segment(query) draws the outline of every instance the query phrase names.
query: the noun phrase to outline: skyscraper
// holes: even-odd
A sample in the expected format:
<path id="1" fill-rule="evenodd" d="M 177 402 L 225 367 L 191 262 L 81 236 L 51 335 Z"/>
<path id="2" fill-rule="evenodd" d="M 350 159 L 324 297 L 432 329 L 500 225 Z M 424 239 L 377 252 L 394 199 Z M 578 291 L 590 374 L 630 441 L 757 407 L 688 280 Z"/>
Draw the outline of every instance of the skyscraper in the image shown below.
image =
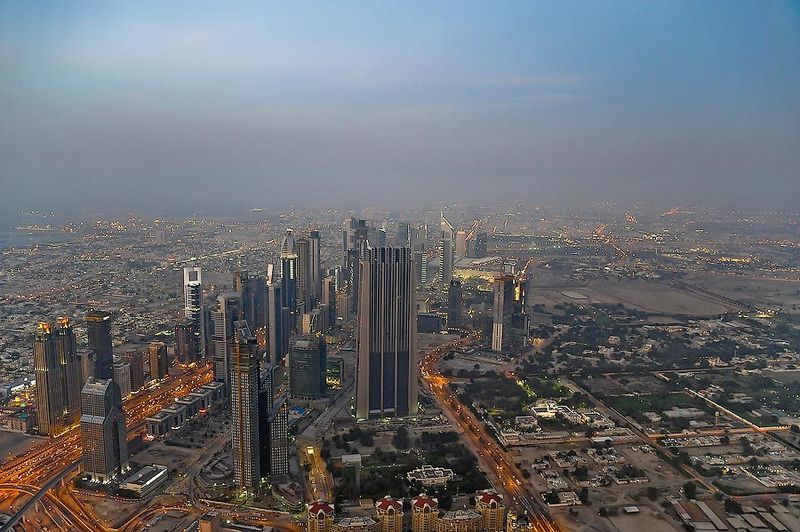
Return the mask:
<path id="1" fill-rule="evenodd" d="M 458 279 L 452 279 L 450 283 L 448 295 L 447 324 L 448 328 L 460 328 L 462 324 L 462 315 L 463 311 L 462 306 L 462 290 L 461 281 Z"/>
<path id="2" fill-rule="evenodd" d="M 510 275 L 505 275 L 495 279 L 493 287 L 493 320 L 492 327 L 491 350 L 500 352 L 508 348 L 511 331 L 511 320 L 513 312 L 514 294 L 514 277 Z"/>
<path id="3" fill-rule="evenodd" d="M 61 372 L 62 398 L 64 402 L 65 422 L 69 424 L 78 421 L 80 413 L 81 389 L 83 384 L 80 359 L 77 354 L 77 349 L 74 331 L 69 318 L 60 316 L 57 320 L 57 327 L 55 331 L 55 345 Z"/>
<path id="4" fill-rule="evenodd" d="M 318 336 L 308 336 L 295 338 L 291 343 L 289 358 L 289 385 L 290 395 L 295 398 L 314 399 L 320 398 L 326 391 L 327 352 L 324 338 L 319 334 Z"/>
<path id="5" fill-rule="evenodd" d="M 454 260 L 453 249 L 453 243 L 455 232 L 452 226 L 443 215 L 441 215 L 440 222 L 441 235 L 439 243 L 440 267 L 440 277 L 442 282 L 445 286 L 449 286 L 453 273 Z"/>
<path id="6" fill-rule="evenodd" d="M 309 232 L 309 279 L 310 299 L 312 307 L 320 301 L 322 294 L 322 273 L 320 267 L 320 253 L 321 241 L 319 231 L 314 230 Z"/>
<path id="7" fill-rule="evenodd" d="M 53 335 L 53 327 L 51 323 L 40 322 L 37 327 L 34 343 L 34 368 L 36 381 L 37 401 L 37 412 L 39 433 L 43 435 L 55 435 L 64 425 L 64 402 L 62 382 L 63 378 L 62 371 Z"/>
<path id="8" fill-rule="evenodd" d="M 168 376 L 169 372 L 169 361 L 166 344 L 162 342 L 154 341 L 149 344 L 149 366 L 151 379 L 159 380 Z"/>
<path id="9" fill-rule="evenodd" d="M 95 377 L 99 379 L 112 379 L 113 349 L 111 330 L 111 317 L 109 313 L 101 310 L 92 310 L 86 314 L 87 329 L 89 349 L 95 353 L 96 373 Z"/>
<path id="10" fill-rule="evenodd" d="M 100 380 L 89 378 L 83 388 L 81 406 L 81 432 L 83 445 L 82 458 L 83 472 L 93 481 L 106 483 L 129 469 L 126 429 L 119 387 L 113 380 Z"/>
<path id="11" fill-rule="evenodd" d="M 413 245 L 412 250 L 416 281 L 417 286 L 427 284 L 427 272 L 428 268 L 427 255 L 424 242 L 418 242 Z"/>
<path id="12" fill-rule="evenodd" d="M 52 323 L 42 322 L 38 324 L 34 342 L 34 369 L 36 381 L 39 433 L 53 435 L 66 426 L 77 421 L 80 413 L 81 366 L 77 353 L 74 333 L 68 318 L 59 316 L 55 328 Z"/>
<path id="13" fill-rule="evenodd" d="M 196 335 L 193 325 L 187 318 L 184 317 L 177 322 L 175 329 L 175 352 L 177 360 L 181 363 L 186 364 L 199 360 L 200 350 L 198 343 L 200 335 Z"/>
<path id="14" fill-rule="evenodd" d="M 217 382 L 229 383 L 229 362 L 230 356 L 229 351 L 234 334 L 234 323 L 240 320 L 241 312 L 241 300 L 238 292 L 224 292 L 217 297 L 217 309 L 212 312 L 213 330 L 212 340 L 213 348 L 214 377 Z"/>
<path id="15" fill-rule="evenodd" d="M 416 312 L 415 277 L 410 248 L 383 247 L 368 249 L 361 263 L 362 270 L 360 287 L 356 392 L 356 416 L 361 419 L 388 416 L 403 416 L 417 414 Z"/>
<path id="16" fill-rule="evenodd" d="M 328 314 L 328 321 L 329 327 L 335 326 L 336 322 L 337 302 L 335 277 L 331 275 L 323 278 L 322 281 L 321 302 L 325 307 Z"/>
<path id="17" fill-rule="evenodd" d="M 200 267 L 196 266 L 184 267 L 183 283 L 184 293 L 184 314 L 190 325 L 195 336 L 195 341 L 194 345 L 197 351 L 196 359 L 199 359 L 206 355 L 207 340 L 206 339 L 206 327 L 205 320 L 206 314 L 203 307 L 203 296 L 202 271 Z"/>
<path id="18" fill-rule="evenodd" d="M 268 453 L 268 462 L 264 462 L 264 458 L 262 455 L 262 471 L 268 468 L 270 477 L 285 477 L 289 472 L 289 454 L 288 421 L 289 405 L 285 394 L 274 402 L 270 411 L 266 418 L 266 423 L 262 420 L 262 425 L 269 435 L 265 451 Z"/>
<path id="19" fill-rule="evenodd" d="M 131 367 L 129 363 L 118 359 L 112 366 L 113 374 L 113 381 L 119 386 L 122 399 L 124 399 L 131 394 L 132 389 L 131 382 Z"/>
<path id="20" fill-rule="evenodd" d="M 297 268 L 297 284 L 298 316 L 311 311 L 313 307 L 310 286 L 310 243 L 307 238 L 302 237 L 296 240 Z"/>
<path id="21" fill-rule="evenodd" d="M 367 246 L 368 230 L 365 220 L 351 217 L 343 224 L 343 262 L 342 267 L 344 278 L 345 289 L 349 295 L 350 307 L 351 312 L 357 312 L 359 297 L 360 261 Z"/>
<path id="22" fill-rule="evenodd" d="M 130 366 L 131 392 L 135 393 L 143 387 L 144 383 L 144 354 L 140 351 L 128 351 L 123 356 L 123 360 L 127 362 Z"/>
<path id="23" fill-rule="evenodd" d="M 257 343 L 244 320 L 234 322 L 230 345 L 231 355 L 231 374 L 230 391 L 232 420 L 231 425 L 232 449 L 234 468 L 234 480 L 237 487 L 244 490 L 253 490 L 260 481 L 259 408 L 258 394 L 259 390 L 259 367 L 257 355 Z"/>
<path id="24" fill-rule="evenodd" d="M 289 310 L 284 305 L 282 296 L 283 292 L 282 284 L 275 280 L 272 274 L 273 267 L 270 263 L 267 270 L 266 287 L 267 343 L 270 362 L 275 365 L 280 365 L 288 352 L 289 328 Z"/>
<path id="25" fill-rule="evenodd" d="M 298 257 L 296 251 L 296 244 L 291 230 L 289 229 L 282 242 L 280 253 L 281 277 L 281 286 L 282 290 L 283 306 L 287 308 L 289 313 L 289 330 L 294 331 L 297 325 L 297 311 L 298 301 L 297 297 L 298 285 Z"/>
<path id="26" fill-rule="evenodd" d="M 456 231 L 455 238 L 455 259 L 458 260 L 465 258 L 467 253 L 467 233 L 463 229 Z"/>

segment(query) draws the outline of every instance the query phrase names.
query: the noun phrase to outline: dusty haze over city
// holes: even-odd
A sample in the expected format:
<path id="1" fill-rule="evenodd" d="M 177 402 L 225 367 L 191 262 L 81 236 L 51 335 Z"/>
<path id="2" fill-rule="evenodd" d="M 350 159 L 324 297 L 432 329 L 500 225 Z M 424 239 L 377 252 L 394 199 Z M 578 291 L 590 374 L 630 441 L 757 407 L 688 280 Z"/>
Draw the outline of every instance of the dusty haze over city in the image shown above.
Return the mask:
<path id="1" fill-rule="evenodd" d="M 387 205 L 433 200 L 449 202 L 522 201 L 576 207 L 603 201 L 784 209 L 797 206 L 800 190 L 800 8 L 796 2 L 602 2 L 452 3 L 314 3 L 276 7 L 261 3 L 149 2 L 98 4 L 90 2 L 3 2 L 0 6 L 0 101 L 4 110 L 0 130 L 0 221 L 20 209 L 90 210 L 133 209 L 158 214 L 225 213 L 253 207 Z"/>

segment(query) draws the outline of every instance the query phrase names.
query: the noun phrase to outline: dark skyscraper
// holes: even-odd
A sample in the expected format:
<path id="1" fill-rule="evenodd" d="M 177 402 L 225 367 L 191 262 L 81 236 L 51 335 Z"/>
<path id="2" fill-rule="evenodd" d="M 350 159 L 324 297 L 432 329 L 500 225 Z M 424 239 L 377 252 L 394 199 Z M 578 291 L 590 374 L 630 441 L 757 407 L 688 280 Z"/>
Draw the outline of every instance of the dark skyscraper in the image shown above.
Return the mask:
<path id="1" fill-rule="evenodd" d="M 463 307 L 462 296 L 462 290 L 461 281 L 458 279 L 452 279 L 450 283 L 448 294 L 447 324 L 448 328 L 460 328 L 462 324 Z"/>
<path id="2" fill-rule="evenodd" d="M 195 345 L 198 352 L 196 359 L 200 360 L 206 353 L 210 339 L 207 334 L 207 330 L 209 326 L 206 322 L 208 312 L 204 307 L 203 296 L 202 271 L 200 267 L 191 266 L 184 268 L 183 284 L 184 292 L 184 315 L 191 326 L 195 337 Z"/>
<path id="3" fill-rule="evenodd" d="M 175 353 L 179 362 L 184 364 L 194 362 L 199 360 L 200 350 L 198 343 L 200 336 L 195 334 L 194 328 L 187 318 L 182 318 L 177 323 L 175 329 Z"/>
<path id="4" fill-rule="evenodd" d="M 230 344 L 231 364 L 230 396 L 231 400 L 231 435 L 234 470 L 234 481 L 238 489 L 253 490 L 261 480 L 260 468 L 259 393 L 260 384 L 259 365 L 257 354 L 257 343 L 244 320 L 235 322 Z"/>
<path id="5" fill-rule="evenodd" d="M 367 250 L 361 264 L 362 269 L 359 306 L 358 346 L 356 388 L 356 416 L 361 419 L 386 416 L 405 416 L 417 413 L 416 306 L 414 269 L 410 248 L 383 247 Z"/>
<path id="6" fill-rule="evenodd" d="M 312 298 L 310 287 L 310 241 L 303 237 L 296 240 L 297 268 L 297 291 L 298 309 L 298 320 L 301 314 L 309 312 L 313 309 Z"/>
<path id="7" fill-rule="evenodd" d="M 322 294 L 322 273 L 320 267 L 320 255 L 321 241 L 319 231 L 314 230 L 309 232 L 309 275 L 310 299 L 312 306 L 316 304 L 320 301 Z"/>
<path id="8" fill-rule="evenodd" d="M 291 230 L 288 229 L 281 246 L 280 254 L 281 276 L 281 286 L 282 290 L 283 306 L 287 308 L 289 313 L 289 328 L 291 331 L 295 330 L 297 323 L 298 289 L 298 257 L 296 251 L 296 244 Z"/>
<path id="9" fill-rule="evenodd" d="M 83 473 L 93 481 L 106 483 L 129 469 L 125 418 L 122 408 L 120 388 L 113 380 L 97 380 L 91 377 L 83 387 L 81 397 L 81 432 L 83 445 L 82 458 Z"/>
<path id="10" fill-rule="evenodd" d="M 137 392 L 144 386 L 144 354 L 140 351 L 131 351 L 124 354 L 123 358 L 130 366 L 131 392 Z"/>
<path id="11" fill-rule="evenodd" d="M 95 354 L 96 371 L 95 376 L 98 379 L 111 379 L 113 375 L 112 367 L 113 363 L 113 349 L 111 329 L 111 317 L 109 313 L 99 310 L 93 310 L 87 313 L 86 319 L 89 349 Z"/>
<path id="12" fill-rule="evenodd" d="M 167 350 L 167 346 L 162 342 L 155 341 L 150 343 L 149 348 L 149 361 L 150 375 L 152 379 L 159 380 L 168 376 L 169 370 L 169 360 Z"/>
<path id="13" fill-rule="evenodd" d="M 260 462 L 260 472 L 263 477 L 285 477 L 289 472 L 288 405 L 286 394 L 274 401 L 266 391 L 262 391 L 259 396 Z"/>
<path id="14" fill-rule="evenodd" d="M 77 421 L 80 413 L 81 389 L 83 385 L 80 360 L 77 354 L 77 346 L 74 331 L 69 318 L 60 316 L 57 320 L 57 327 L 55 331 L 55 341 L 62 379 L 62 397 L 64 402 L 65 418 L 67 423 L 72 423 Z"/>
<path id="15" fill-rule="evenodd" d="M 320 335 L 294 338 L 291 344 L 289 358 L 289 390 L 292 397 L 308 399 L 318 399 L 326 392 L 327 351 L 324 338 Z"/>

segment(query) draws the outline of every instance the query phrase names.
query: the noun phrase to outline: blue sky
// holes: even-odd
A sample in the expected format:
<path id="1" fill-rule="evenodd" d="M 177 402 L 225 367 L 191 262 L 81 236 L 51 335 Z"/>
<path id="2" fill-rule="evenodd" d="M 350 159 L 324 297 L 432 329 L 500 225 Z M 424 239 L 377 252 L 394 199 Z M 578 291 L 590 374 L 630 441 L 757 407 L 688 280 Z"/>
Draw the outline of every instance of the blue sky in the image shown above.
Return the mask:
<path id="1" fill-rule="evenodd" d="M 60 203 L 78 209 L 115 203 L 120 206 L 211 210 L 223 200 L 233 206 L 367 202 L 388 204 L 426 199 L 473 201 L 508 197 L 561 204 L 609 200 L 634 201 L 661 198 L 668 202 L 791 207 L 800 196 L 800 3 L 760 1 L 597 1 L 588 2 L 305 2 L 288 4 L 265 2 L 0 2 L 0 104 L 4 110 L 0 130 L 0 178 L 6 190 L 0 208 Z"/>

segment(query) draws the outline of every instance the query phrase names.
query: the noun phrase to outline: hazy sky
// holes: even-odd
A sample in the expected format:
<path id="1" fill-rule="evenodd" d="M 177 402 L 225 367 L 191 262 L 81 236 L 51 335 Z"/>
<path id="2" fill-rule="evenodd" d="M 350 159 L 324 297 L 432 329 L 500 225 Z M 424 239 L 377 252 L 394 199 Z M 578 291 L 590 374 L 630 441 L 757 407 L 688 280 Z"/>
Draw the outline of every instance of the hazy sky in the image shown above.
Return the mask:
<path id="1" fill-rule="evenodd" d="M 767 205 L 800 209 L 800 1 L 676 0 L 653 1 L 443 2 L 106 2 L 3 0 L 0 9 L 0 211 L 61 204 L 74 209 L 108 204 L 123 208 L 152 206 L 163 213 L 286 204 L 341 205 L 351 201 L 398 205 L 405 201 L 500 199 L 560 203 L 663 198 L 666 202 Z"/>

